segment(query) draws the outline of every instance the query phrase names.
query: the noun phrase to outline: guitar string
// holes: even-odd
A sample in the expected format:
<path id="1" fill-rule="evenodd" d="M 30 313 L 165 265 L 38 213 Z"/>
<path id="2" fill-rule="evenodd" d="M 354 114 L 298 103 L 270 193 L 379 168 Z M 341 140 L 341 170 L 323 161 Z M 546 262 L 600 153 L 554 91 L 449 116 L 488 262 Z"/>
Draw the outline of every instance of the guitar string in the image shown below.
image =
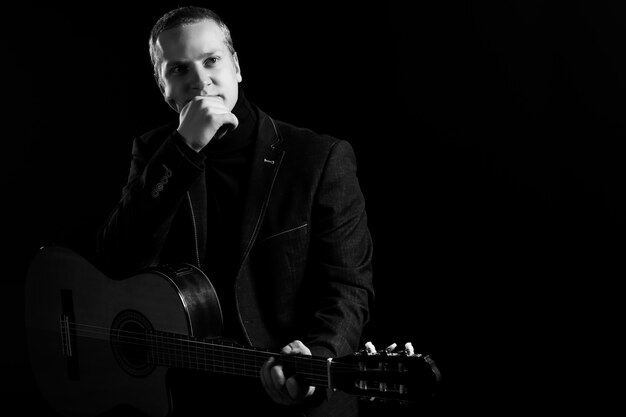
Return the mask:
<path id="1" fill-rule="evenodd" d="M 248 370 L 246 362 L 242 363 L 235 362 L 231 365 L 224 364 L 224 360 L 233 360 L 252 356 L 251 360 L 257 359 L 262 361 L 253 364 L 256 374 L 262 363 L 271 356 L 279 356 L 286 362 L 300 361 L 299 364 L 294 362 L 295 368 L 310 368 L 308 372 L 304 369 L 296 371 L 301 375 L 314 377 L 323 382 L 327 382 L 327 360 L 323 359 L 310 358 L 306 356 L 302 356 L 287 358 L 283 355 L 260 351 L 249 348 L 226 345 L 190 339 L 177 339 L 157 333 L 150 333 L 154 342 L 158 342 L 159 346 L 165 346 L 166 352 L 158 351 L 154 359 L 158 362 L 167 360 L 171 363 L 177 363 L 201 366 L 205 369 L 212 368 L 218 368 L 244 371 Z M 140 336 L 148 335 L 145 333 L 117 330 L 118 333 L 125 333 L 131 336 L 123 336 L 125 346 L 133 344 L 140 350 L 145 353 L 146 339 Z M 182 341 L 191 344 L 195 344 L 195 353 L 211 354 L 215 359 L 211 360 L 206 357 L 196 361 L 179 356 L 181 353 L 189 355 L 191 346 L 183 346 Z M 79 325 L 87 328 L 88 330 L 82 330 L 82 336 L 89 337 L 108 335 L 108 329 L 85 325 Z M 333 363 L 334 370 L 341 372 L 341 368 L 350 369 L 349 365 L 338 363 Z M 212 348 L 214 352 L 198 351 L 198 346 Z M 74 335 L 80 336 L 81 329 L 75 329 Z M 182 343 L 173 343 L 169 340 L 179 341 Z M 317 370 L 319 373 L 310 373 Z M 130 340 L 140 341 L 135 343 Z"/>
<path id="2" fill-rule="evenodd" d="M 249 347 L 237 344 L 237 342 L 230 343 L 227 339 L 221 339 L 218 337 L 214 339 L 209 338 L 201 340 L 193 336 L 182 334 L 173 333 L 165 331 L 153 330 L 149 330 L 146 332 L 142 332 L 119 329 L 115 329 L 106 327 L 98 326 L 75 322 L 67 322 L 67 324 L 72 325 L 76 328 L 80 327 L 87 328 L 96 329 L 98 330 L 93 332 L 103 335 L 105 339 L 109 337 L 110 332 L 125 333 L 139 336 L 144 335 L 156 335 L 176 341 L 181 340 L 198 342 L 218 346 L 226 346 L 232 349 L 239 349 L 267 353 L 269 353 L 262 348 L 256 347 Z M 403 353 L 393 353 L 391 357 L 396 357 L 400 356 L 405 357 L 420 357 L 423 356 L 419 354 L 407 355 Z M 323 358 L 317 358 L 325 363 L 327 359 Z M 66 322 L 61 322 L 62 327 Z M 276 353 L 276 355 L 280 355 L 280 353 Z M 138 340 L 142 340 L 140 337 Z"/>
<path id="3" fill-rule="evenodd" d="M 123 330 L 114 330 L 118 333 L 124 333 L 128 335 L 120 337 L 125 340 L 124 346 L 132 345 L 137 347 L 137 351 L 146 352 L 145 348 L 147 341 L 143 336 L 149 335 L 153 337 L 151 342 L 159 342 L 159 345 L 170 345 L 165 352 L 156 352 L 156 356 L 152 355 L 150 364 L 159 365 L 166 365 L 190 368 L 247 377 L 259 377 L 259 371 L 262 364 L 270 356 L 281 356 L 283 355 L 243 347 L 233 346 L 226 343 L 216 343 L 204 342 L 193 339 L 173 338 L 163 334 L 167 332 L 152 332 L 148 333 Z M 323 359 L 317 359 L 323 365 L 317 367 L 317 373 L 312 373 L 316 367 L 314 363 L 316 359 L 304 356 L 293 356 L 287 358 L 283 356 L 283 360 L 288 361 L 306 359 L 309 370 L 299 369 L 295 361 L 296 374 L 307 378 L 311 385 L 323 387 L 328 387 L 327 360 Z M 108 334 L 111 329 L 74 323 L 69 323 L 74 330 L 74 336 L 81 336 L 79 326 L 88 329 L 82 331 L 84 337 L 89 337 L 93 338 Z M 202 353 L 205 359 L 193 360 L 189 356 L 191 351 L 182 342 L 191 342 L 195 344 L 195 354 Z M 354 373 L 354 367 L 336 362 L 333 365 L 333 376 L 348 372 L 337 368 L 342 366 Z M 377 391 L 371 384 L 377 385 L 377 378 L 370 380 L 370 385 L 359 389 L 372 395 Z M 246 352 L 251 353 L 257 361 L 262 354 L 261 362 L 253 362 L 251 370 L 246 363 Z M 211 360 L 206 356 L 207 352 L 202 350 L 198 351 L 198 345 L 211 348 L 215 351 L 207 353 L 220 360 Z M 392 386 L 388 386 L 386 392 L 406 395 L 408 386 L 405 382 L 404 392 L 400 392 Z M 223 354 L 228 349 L 241 351 L 220 356 L 220 346 Z M 167 339 L 181 342 L 181 343 L 162 342 Z M 225 362 L 239 360 L 244 358 L 244 362 Z M 137 340 L 140 342 L 127 342 L 127 340 Z M 180 353 L 186 354 L 188 358 L 182 357 Z M 154 337 L 163 339 L 155 341 Z"/>
<path id="4" fill-rule="evenodd" d="M 251 358 L 243 362 L 237 361 L 237 359 L 246 359 L 241 353 L 239 358 L 232 355 L 220 355 L 219 352 L 213 352 L 214 359 L 210 359 L 211 354 L 207 355 L 204 351 L 204 358 L 199 358 L 195 360 L 184 358 L 180 353 L 189 355 L 189 351 L 183 351 L 181 346 L 177 346 L 174 352 L 171 347 L 167 352 L 160 351 L 151 356 L 149 362 L 158 365 L 165 365 L 202 370 L 212 370 L 215 372 L 247 376 L 258 376 L 258 373 L 263 363 L 269 357 L 264 357 L 262 362 L 254 362 L 253 359 L 259 359 L 259 355 L 254 353 L 255 358 Z M 298 369 L 297 373 L 307 378 L 316 385 L 324 385 L 327 381 L 327 375 L 321 376 L 320 372 L 314 373 Z M 145 344 L 124 342 L 124 346 L 132 345 L 136 346 L 136 352 L 146 353 Z M 128 348 L 126 353 L 131 353 Z"/>
<path id="5" fill-rule="evenodd" d="M 132 336 L 125 336 L 125 340 L 135 339 L 139 341 L 138 345 L 145 345 L 145 339 L 141 336 L 151 335 L 159 338 L 159 343 L 163 345 L 173 344 L 175 347 L 180 346 L 178 342 L 187 342 L 200 344 L 209 347 L 218 348 L 224 345 L 223 351 L 232 350 L 230 351 L 239 350 L 243 354 L 251 352 L 268 357 L 271 356 L 278 356 L 285 357 L 282 354 L 265 351 L 257 348 L 241 346 L 235 344 L 231 345 L 226 341 L 217 340 L 213 341 L 209 339 L 201 340 L 197 339 L 192 336 L 178 335 L 169 336 L 167 332 L 154 331 L 146 332 L 139 332 L 122 330 L 70 322 L 78 332 L 78 326 L 83 327 L 83 332 L 90 332 L 84 329 L 92 329 L 91 333 L 95 335 L 100 335 L 105 339 L 109 339 L 111 330 L 119 334 L 124 333 Z M 321 367 L 326 368 L 327 359 L 323 358 L 309 357 L 305 355 L 299 355 L 293 357 L 305 358 L 313 362 L 317 361 Z M 332 365 L 343 365 L 349 368 L 351 366 L 337 362 Z"/>
<path id="6" fill-rule="evenodd" d="M 265 352 L 243 347 L 232 346 L 227 344 L 217 343 L 203 342 L 191 339 L 176 339 L 156 333 L 149 333 L 160 338 L 161 345 L 172 345 L 166 353 L 162 352 L 157 352 L 156 361 L 168 361 L 175 364 L 179 362 L 183 365 L 186 363 L 200 367 L 202 364 L 202 369 L 212 368 L 216 371 L 220 368 L 226 370 L 245 372 L 249 371 L 245 362 L 242 364 L 236 363 L 229 365 L 216 363 L 226 359 L 231 360 L 245 358 L 244 352 L 248 352 L 248 356 L 252 353 L 258 360 L 261 356 L 263 362 L 270 356 L 282 356 L 282 355 Z M 207 358 L 199 361 L 193 361 L 177 355 L 177 353 L 185 353 L 189 355 L 190 351 L 178 343 L 162 342 L 167 339 L 194 343 L 214 348 L 213 356 L 219 359 L 211 361 Z M 303 370 L 297 370 L 297 373 L 306 376 L 316 377 L 325 384 L 327 383 L 327 361 L 324 359 L 318 359 L 317 367 L 315 363 L 316 359 L 303 356 L 295 356 L 287 359 L 283 356 L 283 360 L 291 361 L 291 359 L 306 360 L 310 372 Z M 134 336 L 146 335 L 146 333 L 134 332 L 123 330 L 116 330 L 117 332 L 131 334 L 124 339 L 133 339 L 141 341 L 133 344 L 142 347 L 141 352 L 145 351 L 146 342 L 144 338 Z M 334 362 L 332 370 L 338 374 L 346 372 L 340 368 L 353 371 L 354 366 Z M 77 325 L 97 330 L 91 330 L 92 335 L 107 335 L 111 329 L 101 328 L 95 326 L 81 325 Z M 254 375 L 255 377 L 262 363 L 254 363 Z M 228 350 L 226 349 L 242 351 L 239 353 L 222 354 Z M 220 353 L 220 346 L 224 346 Z M 197 354 L 198 349 L 196 345 L 195 349 Z M 319 373 L 311 373 L 316 370 Z M 100 330 L 107 330 L 105 333 Z M 296 368 L 299 366 L 294 363 Z M 174 352 L 168 352 L 174 349 Z M 207 352 L 201 352 L 206 355 Z M 234 355 L 240 355 L 235 358 Z"/>
<path id="7" fill-rule="evenodd" d="M 262 355 L 267 358 L 270 356 L 277 356 L 286 357 L 279 353 L 274 353 L 263 350 L 260 348 L 248 347 L 232 344 L 222 339 L 213 340 L 209 339 L 201 340 L 197 339 L 192 336 L 182 335 L 177 335 L 166 332 L 155 331 L 145 332 L 137 332 L 125 330 L 114 329 L 70 322 L 76 327 L 81 326 L 84 328 L 97 329 L 92 331 L 92 333 L 102 335 L 105 339 L 109 338 L 111 330 L 119 334 L 125 333 L 132 336 L 124 336 L 125 340 L 135 339 L 139 341 L 138 345 L 143 346 L 146 340 L 143 336 L 149 336 L 158 337 L 160 345 L 172 345 L 173 343 L 174 348 L 181 347 L 180 343 L 184 342 L 201 344 L 207 347 L 218 348 L 224 345 L 223 352 L 240 350 L 242 355 L 246 352 L 252 352 L 258 355 Z M 291 356 L 298 358 L 304 358 L 313 362 L 317 361 L 321 367 L 326 368 L 327 364 L 327 359 L 323 358 L 312 357 L 305 355 Z M 353 365 L 335 362 L 332 366 L 344 366 L 351 369 Z M 409 358 L 412 356 L 402 356 L 402 358 Z M 422 355 L 411 355 L 419 358 Z"/>
<path id="8" fill-rule="evenodd" d="M 230 366 L 222 364 L 208 366 L 201 361 L 186 361 L 182 359 L 173 362 L 182 366 L 187 362 L 190 366 L 195 363 L 198 367 L 202 363 L 203 366 L 196 369 L 247 377 L 259 377 L 260 364 L 256 363 L 254 369 L 250 369 L 244 366 L 235 366 L 237 362 Z M 325 365 L 324 367 L 324 374 L 314 373 L 298 370 L 295 372 L 299 375 L 307 378 L 310 385 L 329 388 Z M 392 398 L 388 395 L 400 395 L 407 399 L 408 390 L 410 384 L 405 383 L 404 391 L 400 392 L 393 384 L 389 384 L 385 390 L 386 398 Z M 371 380 L 369 385 L 364 388 L 359 386 L 360 391 L 366 393 L 370 396 L 377 396 L 380 398 L 381 393 L 378 387 L 378 381 Z M 162 355 L 167 357 L 156 358 L 156 365 L 165 365 L 172 364 L 171 357 L 177 355 Z M 75 336 L 94 337 L 85 335 L 88 333 L 93 334 L 104 334 L 101 332 L 92 331 L 81 334 L 79 329 L 74 334 Z M 241 348 L 255 353 L 262 353 L 269 356 L 273 354 L 267 352 L 258 352 L 253 349 Z M 299 359 L 306 358 L 306 356 L 293 356 L 287 359 Z M 137 343 L 131 342 L 130 344 L 136 346 L 145 346 L 145 343 Z M 132 335 L 136 332 L 124 331 Z M 202 344 L 207 344 L 193 340 L 191 341 Z M 323 362 L 327 362 L 324 359 L 318 359 Z M 95 325 L 90 327 L 98 329 Z M 137 340 L 134 336 L 129 338 Z M 177 346 L 174 348 L 179 348 L 182 346 Z M 342 365 L 338 363 L 333 365 Z M 316 358 L 309 358 L 314 360 Z"/>

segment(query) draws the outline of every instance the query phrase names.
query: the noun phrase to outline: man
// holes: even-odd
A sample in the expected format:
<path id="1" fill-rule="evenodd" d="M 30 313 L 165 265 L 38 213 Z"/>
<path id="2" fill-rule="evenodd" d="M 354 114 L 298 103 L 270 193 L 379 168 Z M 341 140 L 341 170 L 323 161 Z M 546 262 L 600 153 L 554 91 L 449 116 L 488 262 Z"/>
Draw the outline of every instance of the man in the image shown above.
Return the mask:
<path id="1" fill-rule="evenodd" d="M 224 336 L 246 345 L 263 346 L 290 355 L 343 356 L 357 350 L 373 299 L 372 272 L 372 245 L 363 198 L 356 175 L 355 155 L 349 143 L 275 120 L 247 100 L 241 87 L 242 71 L 228 28 L 216 13 L 203 8 L 183 7 L 164 14 L 156 23 L 150 36 L 150 52 L 159 88 L 169 106 L 179 114 L 177 121 L 154 130 L 134 140 L 129 177 L 121 199 L 98 234 L 98 255 L 105 269 L 121 277 L 158 264 L 185 262 L 198 266 L 209 276 L 216 289 L 224 318 Z M 174 399 L 180 397 L 178 413 L 196 413 L 190 403 L 200 395 L 203 406 L 231 413 L 248 409 L 282 415 L 357 415 L 356 398 L 310 386 L 296 375 L 286 375 L 278 360 L 271 358 L 259 371 L 259 379 L 252 382 L 223 377 L 173 373 Z"/>

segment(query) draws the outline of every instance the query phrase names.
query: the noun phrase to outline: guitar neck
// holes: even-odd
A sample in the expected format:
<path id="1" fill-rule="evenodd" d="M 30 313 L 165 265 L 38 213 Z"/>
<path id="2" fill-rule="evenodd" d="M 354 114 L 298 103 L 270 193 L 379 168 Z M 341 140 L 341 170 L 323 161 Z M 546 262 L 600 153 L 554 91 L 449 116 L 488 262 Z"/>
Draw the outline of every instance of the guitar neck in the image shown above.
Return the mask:
<path id="1" fill-rule="evenodd" d="M 310 356 L 288 356 L 256 348 L 230 344 L 220 340 L 199 340 L 190 336 L 153 331 L 146 333 L 146 343 L 148 348 L 147 361 L 156 365 L 234 375 L 246 377 L 259 377 L 259 372 L 263 364 L 271 357 L 277 359 L 283 366 L 287 374 L 294 373 L 306 379 L 308 383 L 315 386 L 328 387 L 328 359 Z"/>

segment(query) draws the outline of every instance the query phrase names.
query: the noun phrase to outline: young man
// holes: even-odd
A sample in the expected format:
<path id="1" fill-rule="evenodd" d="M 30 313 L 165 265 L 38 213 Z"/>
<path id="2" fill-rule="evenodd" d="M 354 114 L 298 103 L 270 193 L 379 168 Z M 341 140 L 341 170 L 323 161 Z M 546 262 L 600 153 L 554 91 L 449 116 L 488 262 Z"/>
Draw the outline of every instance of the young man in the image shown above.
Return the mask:
<path id="1" fill-rule="evenodd" d="M 168 12 L 154 25 L 149 42 L 156 80 L 166 102 L 179 115 L 177 122 L 160 127 L 134 140 L 129 177 L 121 199 L 98 234 L 98 255 L 106 271 L 123 277 L 150 266 L 186 262 L 200 267 L 215 285 L 224 320 L 223 336 L 245 345 L 262 346 L 289 355 L 313 355 L 327 358 L 348 355 L 358 348 L 362 331 L 368 320 L 373 296 L 372 273 L 372 247 L 363 197 L 356 175 L 355 155 L 348 142 L 276 121 L 246 99 L 241 85 L 242 69 L 227 26 L 214 12 L 203 8 L 185 7 Z M 297 376 L 288 375 L 273 357 L 260 368 L 256 380 L 172 372 L 175 412 L 182 414 L 209 410 L 236 413 L 248 410 L 276 415 L 356 416 L 358 408 L 355 397 L 310 386 Z"/>

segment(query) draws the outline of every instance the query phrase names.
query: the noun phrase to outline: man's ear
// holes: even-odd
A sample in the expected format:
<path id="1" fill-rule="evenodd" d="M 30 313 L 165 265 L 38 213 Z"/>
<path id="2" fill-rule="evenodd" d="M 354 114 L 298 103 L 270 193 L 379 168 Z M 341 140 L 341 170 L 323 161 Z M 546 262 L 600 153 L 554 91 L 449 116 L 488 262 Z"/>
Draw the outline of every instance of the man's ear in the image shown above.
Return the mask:
<path id="1" fill-rule="evenodd" d="M 242 75 L 238 57 L 237 52 L 234 52 L 233 55 L 233 60 L 236 71 L 236 75 L 238 83 L 242 82 Z"/>
<path id="2" fill-rule="evenodd" d="M 160 76 L 156 73 L 153 74 L 154 78 L 154 79 L 162 95 L 164 95 L 165 91 L 164 87 L 161 82 L 160 80 Z"/>

